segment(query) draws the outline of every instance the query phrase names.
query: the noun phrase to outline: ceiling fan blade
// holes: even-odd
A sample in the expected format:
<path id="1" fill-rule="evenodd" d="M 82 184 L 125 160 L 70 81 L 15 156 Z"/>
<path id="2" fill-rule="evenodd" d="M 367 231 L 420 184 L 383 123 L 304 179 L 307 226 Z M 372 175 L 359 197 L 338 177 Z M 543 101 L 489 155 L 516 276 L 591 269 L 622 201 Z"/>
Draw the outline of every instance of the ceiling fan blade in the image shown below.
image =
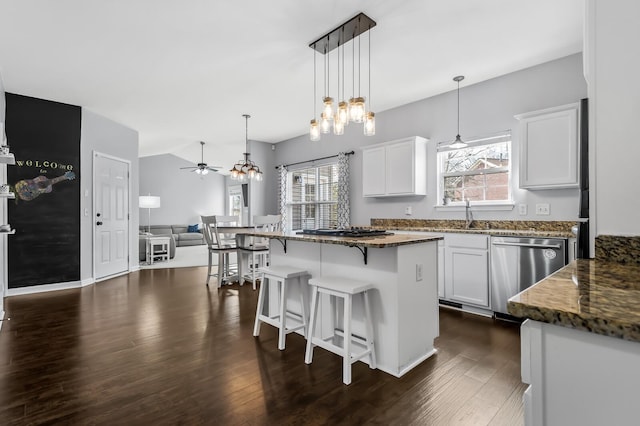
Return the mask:
<path id="1" fill-rule="evenodd" d="M 182 167 L 179 169 L 195 169 L 198 167 L 189 166 L 191 167 Z"/>

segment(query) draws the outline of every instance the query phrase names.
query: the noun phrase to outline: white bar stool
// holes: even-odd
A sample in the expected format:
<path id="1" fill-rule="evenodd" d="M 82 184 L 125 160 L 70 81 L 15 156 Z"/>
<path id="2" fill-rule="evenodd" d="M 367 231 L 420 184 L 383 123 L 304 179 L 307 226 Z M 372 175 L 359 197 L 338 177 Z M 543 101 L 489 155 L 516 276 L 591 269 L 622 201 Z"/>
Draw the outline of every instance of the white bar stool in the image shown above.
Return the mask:
<path id="1" fill-rule="evenodd" d="M 312 364 L 313 350 L 314 346 L 318 346 L 343 357 L 343 382 L 347 385 L 351 383 L 351 364 L 369 355 L 369 365 L 372 370 L 376 368 L 371 311 L 368 291 L 373 287 L 371 283 L 340 277 L 324 276 L 310 279 L 308 284 L 312 286 L 311 312 L 305 356 L 305 364 Z M 335 299 L 333 305 L 336 309 L 335 298 L 341 298 L 344 302 L 344 329 L 342 337 L 338 335 L 334 324 L 333 328 L 334 334 L 325 339 L 314 336 L 318 309 L 318 293 L 327 294 Z M 365 331 L 364 342 L 357 336 L 353 335 L 351 325 L 353 295 L 362 294 L 364 302 L 365 316 Z M 336 343 L 343 342 L 341 347 Z M 337 312 L 332 314 L 335 318 Z"/>
<path id="2" fill-rule="evenodd" d="M 301 284 L 303 279 L 310 276 L 307 270 L 281 265 L 277 265 L 257 269 L 262 276 L 257 305 L 253 336 L 259 336 L 261 322 L 269 324 L 279 329 L 278 350 L 284 350 L 286 334 L 302 329 L 305 337 L 307 333 L 307 324 L 306 309 L 304 299 L 304 290 Z M 271 316 L 264 314 L 264 309 L 265 295 L 272 283 L 279 285 L 279 307 L 277 315 Z M 301 311 L 301 315 L 287 310 L 287 287 L 294 279 L 299 284 L 299 288 Z"/>

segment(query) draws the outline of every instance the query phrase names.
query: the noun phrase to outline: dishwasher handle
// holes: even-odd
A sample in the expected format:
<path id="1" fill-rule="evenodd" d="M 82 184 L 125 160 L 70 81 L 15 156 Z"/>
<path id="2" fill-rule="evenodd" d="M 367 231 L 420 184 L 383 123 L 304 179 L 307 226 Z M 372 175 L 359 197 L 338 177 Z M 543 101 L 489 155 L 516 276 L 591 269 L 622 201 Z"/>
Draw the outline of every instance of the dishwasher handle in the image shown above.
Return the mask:
<path id="1" fill-rule="evenodd" d="M 528 243 L 506 242 L 492 242 L 492 245 L 501 246 L 509 246 L 524 247 L 535 248 L 546 249 L 544 248 L 560 249 L 562 248 L 560 244 L 544 244 Z"/>

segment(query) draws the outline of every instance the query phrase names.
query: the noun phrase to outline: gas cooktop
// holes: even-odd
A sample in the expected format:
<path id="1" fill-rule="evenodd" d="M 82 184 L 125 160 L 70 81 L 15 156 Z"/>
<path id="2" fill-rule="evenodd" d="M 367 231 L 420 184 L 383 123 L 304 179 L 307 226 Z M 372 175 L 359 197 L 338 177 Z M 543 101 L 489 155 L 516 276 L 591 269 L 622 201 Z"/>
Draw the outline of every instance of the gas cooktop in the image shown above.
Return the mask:
<path id="1" fill-rule="evenodd" d="M 372 236 L 393 235 L 385 230 L 372 229 L 352 227 L 353 228 L 341 229 L 307 229 L 297 232 L 297 234 L 312 235 L 336 236 L 347 237 L 368 237 Z"/>

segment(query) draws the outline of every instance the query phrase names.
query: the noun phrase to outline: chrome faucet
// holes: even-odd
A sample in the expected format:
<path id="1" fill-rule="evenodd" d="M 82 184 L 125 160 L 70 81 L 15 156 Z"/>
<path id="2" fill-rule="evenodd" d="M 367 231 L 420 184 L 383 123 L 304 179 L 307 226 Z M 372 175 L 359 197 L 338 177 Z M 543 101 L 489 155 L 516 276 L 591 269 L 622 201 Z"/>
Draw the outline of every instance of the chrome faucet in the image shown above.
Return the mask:
<path id="1" fill-rule="evenodd" d="M 473 222 L 473 216 L 472 212 L 470 208 L 470 203 L 468 197 L 465 201 L 465 215 L 466 219 L 465 224 L 465 229 L 470 229 L 471 226 Z"/>

